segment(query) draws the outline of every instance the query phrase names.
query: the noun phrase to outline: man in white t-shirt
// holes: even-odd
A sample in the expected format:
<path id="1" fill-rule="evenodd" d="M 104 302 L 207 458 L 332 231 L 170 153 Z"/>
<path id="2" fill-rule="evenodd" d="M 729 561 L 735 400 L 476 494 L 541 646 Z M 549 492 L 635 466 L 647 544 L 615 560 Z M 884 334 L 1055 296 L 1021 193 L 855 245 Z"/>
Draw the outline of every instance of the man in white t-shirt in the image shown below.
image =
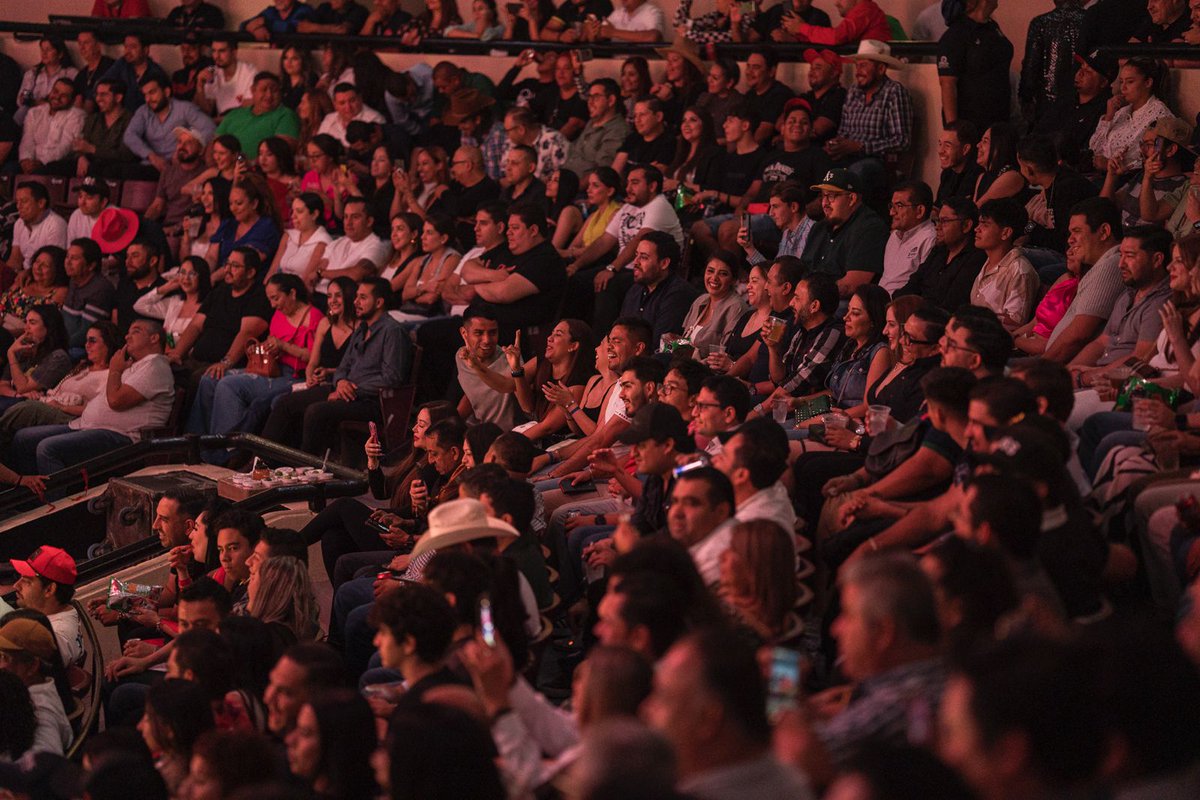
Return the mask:
<path id="1" fill-rule="evenodd" d="M 350 146 L 347 137 L 347 128 L 351 122 L 356 121 L 385 124 L 386 120 L 381 113 L 369 107 L 365 106 L 354 84 L 340 83 L 334 89 L 334 111 L 325 116 L 319 128 L 318 133 L 328 134 L 339 140 L 343 146 Z"/>
<path id="2" fill-rule="evenodd" d="M 374 222 L 369 205 L 364 197 L 351 197 L 345 200 L 343 222 L 345 235 L 336 239 L 326 247 L 325 264 L 318 266 L 316 292 L 320 294 L 327 293 L 329 282 L 336 277 L 345 276 L 357 282 L 366 277 L 376 275 L 392 254 L 390 244 L 372 232 Z"/>
<path id="3" fill-rule="evenodd" d="M 633 282 L 632 271 L 624 268 L 633 261 L 637 244 L 645 234 L 652 230 L 667 232 L 682 247 L 683 233 L 678 216 L 662 192 L 663 175 L 655 166 L 637 165 L 630 170 L 626 179 L 627 202 L 611 219 L 604 233 L 567 266 L 569 280 L 564 318 L 592 319 L 596 330 L 607 330 L 620 311 L 622 300 Z M 617 254 L 608 265 L 604 265 L 605 257 L 615 249 Z M 588 314 L 587 307 L 595 293 L 593 313 Z"/>
<path id="4" fill-rule="evenodd" d="M 72 730 L 51 674 L 50 665 L 56 655 L 54 636 L 41 624 L 35 620 L 23 618 L 13 618 L 0 627 L 0 652 L 4 653 L 7 662 L 5 670 L 20 679 L 27 689 L 34 709 L 36 724 L 32 744 L 28 750 L 30 754 L 42 753 L 63 754 L 72 740 Z"/>
<path id="5" fill-rule="evenodd" d="M 44 185 L 32 182 L 19 185 L 15 192 L 18 219 L 14 227 L 12 247 L 7 264 L 8 268 L 18 273 L 31 267 L 34 254 L 43 246 L 54 245 L 65 249 L 68 241 L 66 221 L 51 209 L 48 191 Z"/>
<path id="6" fill-rule="evenodd" d="M 161 322 L 154 320 L 136 320 L 130 326 L 125 346 L 111 357 L 106 387 L 84 407 L 82 415 L 67 425 L 49 425 L 26 428 L 17 432 L 6 459 L 21 474 L 50 474 L 132 443 L 140 438 L 140 430 L 163 426 L 170 417 L 175 395 L 175 384 L 169 361 L 163 353 L 164 335 Z"/>
<path id="7" fill-rule="evenodd" d="M 70 603 L 74 595 L 77 576 L 76 562 L 65 550 L 51 546 L 41 546 L 26 560 L 12 559 L 11 564 L 20 577 L 15 584 L 18 606 L 43 613 L 50 621 L 64 665 L 82 665 L 84 654 L 82 625 L 78 613 Z"/>
<path id="8" fill-rule="evenodd" d="M 648 0 L 618 0 L 612 14 L 602 22 L 589 20 L 584 23 L 584 38 L 589 41 L 606 40 L 633 42 L 655 42 L 665 40 L 667 31 L 665 16 L 660 8 Z"/>
<path id="9" fill-rule="evenodd" d="M 77 188 L 77 208 L 71 215 L 67 224 L 67 242 L 80 238 L 93 238 L 92 231 L 102 211 L 109 206 L 109 190 L 106 182 L 88 175 Z"/>
<path id="10" fill-rule="evenodd" d="M 198 81 L 194 102 L 208 114 L 218 118 L 234 108 L 251 105 L 254 79 L 256 71 L 252 65 L 237 60 L 237 42 L 217 40 L 212 43 L 211 54 L 214 64 L 202 73 Z"/>

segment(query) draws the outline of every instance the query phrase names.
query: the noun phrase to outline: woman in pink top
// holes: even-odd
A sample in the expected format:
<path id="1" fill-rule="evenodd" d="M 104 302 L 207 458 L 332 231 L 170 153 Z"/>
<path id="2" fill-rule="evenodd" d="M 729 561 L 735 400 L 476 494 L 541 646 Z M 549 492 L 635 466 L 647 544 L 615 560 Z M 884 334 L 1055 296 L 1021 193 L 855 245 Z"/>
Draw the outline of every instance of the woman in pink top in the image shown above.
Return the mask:
<path id="1" fill-rule="evenodd" d="M 278 377 L 267 377 L 242 370 L 229 371 L 220 381 L 215 392 L 209 432 L 218 436 L 236 431 L 256 432 L 261 428 L 275 398 L 290 391 L 294 382 L 304 380 L 304 370 L 309 361 L 316 331 L 323 314 L 308 302 L 308 291 L 299 277 L 289 273 L 275 273 L 266 283 L 266 295 L 275 310 L 269 324 L 269 336 L 260 343 L 275 354 L 279 371 Z M 222 463 L 226 458 L 220 451 L 210 451 L 204 456 L 213 463 Z"/>
<path id="2" fill-rule="evenodd" d="M 1013 332 L 1015 346 L 1026 354 L 1041 355 L 1044 351 L 1049 338 L 1054 329 L 1063 318 L 1067 309 L 1075 297 L 1082 274 L 1083 266 L 1077 250 L 1069 249 L 1067 255 L 1067 271 L 1047 291 L 1036 307 L 1033 319 Z"/>

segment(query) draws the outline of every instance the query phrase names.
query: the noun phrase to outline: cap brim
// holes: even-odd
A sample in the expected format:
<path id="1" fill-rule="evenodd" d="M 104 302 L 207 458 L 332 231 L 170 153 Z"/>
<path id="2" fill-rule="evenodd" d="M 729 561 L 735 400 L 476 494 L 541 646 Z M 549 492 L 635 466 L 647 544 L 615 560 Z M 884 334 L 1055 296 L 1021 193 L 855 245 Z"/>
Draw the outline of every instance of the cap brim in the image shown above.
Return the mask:
<path id="1" fill-rule="evenodd" d="M 501 520 L 489 518 L 489 525 L 466 528 L 456 529 L 445 534 L 435 536 L 427 534 L 419 538 L 411 553 L 414 557 L 430 551 L 489 537 L 504 538 L 519 538 L 520 534 L 517 530 Z"/>
<path id="2" fill-rule="evenodd" d="M 849 188 L 842 187 L 831 184 L 818 184 L 810 186 L 810 189 L 814 191 L 831 191 L 851 193 L 857 193 L 859 190 L 853 187 Z"/>
<path id="3" fill-rule="evenodd" d="M 27 560 L 22 560 L 12 559 L 10 562 L 13 569 L 20 575 L 26 577 L 38 577 L 38 573 Z"/>
<path id="4" fill-rule="evenodd" d="M 866 60 L 884 64 L 890 67 L 901 69 L 905 68 L 905 63 L 900 61 L 893 57 L 889 56 L 883 56 L 867 54 L 854 54 L 846 57 L 852 60 Z"/>
<path id="5" fill-rule="evenodd" d="M 631 426 L 616 436 L 617 441 L 623 444 L 634 445 L 649 438 L 653 435 L 651 431 L 637 428 Z"/>

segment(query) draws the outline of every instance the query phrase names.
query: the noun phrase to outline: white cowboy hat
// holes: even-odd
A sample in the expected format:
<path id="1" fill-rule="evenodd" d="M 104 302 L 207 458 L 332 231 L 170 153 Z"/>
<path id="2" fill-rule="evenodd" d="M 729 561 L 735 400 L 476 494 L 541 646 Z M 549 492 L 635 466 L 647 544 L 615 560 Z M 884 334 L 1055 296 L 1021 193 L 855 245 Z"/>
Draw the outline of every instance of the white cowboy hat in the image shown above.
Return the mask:
<path id="1" fill-rule="evenodd" d="M 870 60 L 885 64 L 894 68 L 904 68 L 905 64 L 891 55 L 890 46 L 885 42 L 869 39 L 864 39 L 859 42 L 858 52 L 848 58 L 855 60 Z"/>
<path id="2" fill-rule="evenodd" d="M 454 545 L 489 537 L 519 538 L 520 534 L 514 527 L 500 519 L 488 516 L 482 503 L 476 499 L 464 498 L 441 503 L 428 513 L 428 531 L 419 538 L 412 552 L 413 557 L 432 550 L 438 550 Z"/>

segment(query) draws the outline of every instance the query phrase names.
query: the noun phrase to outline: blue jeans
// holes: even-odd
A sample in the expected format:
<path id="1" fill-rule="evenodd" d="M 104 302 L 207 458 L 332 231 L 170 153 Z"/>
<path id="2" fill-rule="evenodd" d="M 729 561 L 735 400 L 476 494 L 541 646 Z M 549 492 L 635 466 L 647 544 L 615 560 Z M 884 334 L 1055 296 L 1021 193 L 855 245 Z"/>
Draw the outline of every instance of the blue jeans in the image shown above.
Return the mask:
<path id="1" fill-rule="evenodd" d="M 583 554 L 587 546 L 594 542 L 612 537 L 615 527 L 611 525 L 588 525 L 578 527 L 567 532 L 565 545 L 560 560 L 560 594 L 568 602 L 573 600 L 582 592 L 586 582 Z"/>
<path id="2" fill-rule="evenodd" d="M 101 429 L 72 431 L 67 425 L 43 425 L 23 429 L 14 436 L 8 457 L 10 463 L 20 474 L 52 474 L 71 466 L 131 444 L 132 440 L 128 437 L 113 431 Z"/>
<path id="3" fill-rule="evenodd" d="M 1079 431 L 1079 440 L 1078 451 L 1081 463 L 1090 478 L 1094 478 L 1097 471 L 1104 458 L 1116 441 L 1104 446 L 1110 434 L 1132 430 L 1132 412 L 1111 411 L 1093 414 L 1088 417 Z"/>
<path id="4" fill-rule="evenodd" d="M 264 422 L 274 398 L 288 392 L 295 380 L 292 369 L 281 365 L 280 377 L 270 378 L 248 373 L 244 369 L 229 370 L 219 381 L 205 374 L 200 380 L 194 402 L 187 421 L 188 433 L 223 435 L 234 431 L 255 430 Z M 251 418 L 251 411 L 257 406 L 256 419 Z"/>

